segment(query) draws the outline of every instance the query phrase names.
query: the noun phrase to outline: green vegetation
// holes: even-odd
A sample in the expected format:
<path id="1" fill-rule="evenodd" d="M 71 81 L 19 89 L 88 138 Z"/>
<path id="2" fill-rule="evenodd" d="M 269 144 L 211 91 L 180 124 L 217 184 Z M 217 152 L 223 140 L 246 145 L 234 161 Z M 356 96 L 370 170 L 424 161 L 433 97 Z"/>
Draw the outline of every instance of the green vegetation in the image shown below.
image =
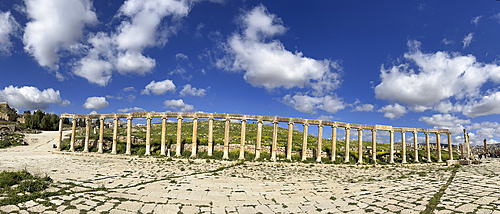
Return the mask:
<path id="1" fill-rule="evenodd" d="M 52 180 L 49 176 L 33 175 L 29 173 L 26 169 L 21 170 L 12 172 L 6 171 L 0 172 L 0 195 L 6 198 L 0 201 L 0 205 L 11 204 L 29 199 L 37 198 L 43 195 L 43 191 L 49 187 L 52 182 Z"/>
<path id="2" fill-rule="evenodd" d="M 24 112 L 25 122 L 25 126 L 32 129 L 39 129 L 49 131 L 55 131 L 59 129 L 59 116 L 55 114 L 51 114 L 45 113 L 40 110 L 38 110 L 32 115 L 30 111 L 26 111 Z"/>
<path id="3" fill-rule="evenodd" d="M 4 133 L 2 137 L 4 139 L 0 140 L 0 148 L 5 148 L 13 146 L 17 146 L 24 145 L 24 144 L 23 140 L 24 136 L 23 134 L 11 133 Z"/>
<path id="4" fill-rule="evenodd" d="M 446 184 L 442 186 L 438 192 L 431 198 L 428 205 L 427 205 L 425 210 L 420 213 L 427 214 L 433 213 L 437 206 L 440 202 L 440 199 L 446 190 L 453 180 L 458 170 L 460 169 L 461 165 L 455 165 L 453 169 L 452 170 L 451 176 L 449 178 Z"/>

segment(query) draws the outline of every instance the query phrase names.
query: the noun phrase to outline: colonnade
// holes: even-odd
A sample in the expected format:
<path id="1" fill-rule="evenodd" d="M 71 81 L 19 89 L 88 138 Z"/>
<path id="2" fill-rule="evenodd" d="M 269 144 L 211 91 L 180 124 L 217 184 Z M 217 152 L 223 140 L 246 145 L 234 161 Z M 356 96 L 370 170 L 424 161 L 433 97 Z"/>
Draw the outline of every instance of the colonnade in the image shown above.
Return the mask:
<path id="1" fill-rule="evenodd" d="M 441 153 L 440 134 L 447 134 L 448 142 L 449 159 L 453 160 L 451 141 L 451 134 L 448 129 L 435 129 L 403 128 L 380 125 L 362 125 L 345 123 L 341 122 L 282 117 L 229 114 L 207 113 L 180 113 L 170 112 L 162 113 L 140 112 L 134 112 L 126 114 L 96 114 L 86 115 L 62 114 L 60 118 L 58 144 L 57 149 L 61 150 L 62 130 L 62 123 L 64 118 L 68 118 L 72 119 L 72 133 L 70 141 L 70 151 L 75 152 L 76 119 L 82 118 L 86 120 L 86 127 L 84 147 L 84 152 L 89 152 L 89 148 L 90 124 L 92 119 L 98 119 L 100 123 L 98 150 L 99 153 L 103 153 L 103 132 L 105 119 L 114 119 L 113 131 L 112 154 L 117 154 L 117 141 L 118 123 L 120 118 L 127 118 L 126 154 L 131 155 L 131 134 L 132 120 L 135 118 L 146 118 L 147 122 L 146 127 L 146 147 L 145 155 L 151 155 L 151 122 L 153 118 L 161 118 L 162 122 L 161 147 L 160 155 L 166 155 L 165 139 L 166 135 L 166 122 L 168 118 L 177 118 L 176 156 L 181 156 L 181 134 L 182 122 L 184 118 L 192 118 L 193 124 L 193 131 L 191 151 L 191 157 L 196 157 L 198 121 L 201 118 L 207 118 L 209 122 L 208 145 L 208 156 L 212 156 L 213 152 L 213 122 L 216 118 L 225 120 L 223 159 L 229 159 L 229 133 L 231 120 L 241 120 L 241 138 L 239 159 L 244 159 L 246 128 L 247 121 L 257 121 L 257 137 L 255 159 L 260 158 L 260 153 L 262 149 L 262 125 L 265 120 L 273 123 L 273 135 L 271 149 L 271 160 L 276 162 L 278 123 L 283 122 L 288 123 L 288 139 L 286 153 L 286 159 L 291 160 L 292 148 L 292 138 L 294 124 L 299 123 L 303 125 L 302 160 L 306 160 L 307 143 L 308 131 L 309 125 L 317 125 L 318 129 L 318 139 L 316 153 L 316 161 L 320 163 L 322 155 L 322 137 L 324 125 L 332 127 L 332 135 L 331 162 L 336 160 L 336 155 L 337 128 L 345 128 L 345 157 L 344 162 L 350 162 L 350 129 L 356 129 L 358 133 L 358 163 L 363 163 L 362 155 L 363 151 L 362 139 L 363 137 L 363 130 L 371 130 L 372 134 L 372 139 L 371 160 L 376 163 L 377 154 L 376 143 L 376 137 L 377 131 L 388 131 L 390 141 L 389 162 L 394 164 L 394 132 L 401 132 L 401 139 L 402 163 L 406 163 L 406 151 L 405 132 L 413 132 L 413 141 L 415 162 L 419 162 L 418 157 L 418 148 L 417 135 L 420 131 L 425 134 L 426 156 L 428 162 L 431 162 L 429 136 L 430 132 L 436 135 L 438 162 L 442 162 Z"/>

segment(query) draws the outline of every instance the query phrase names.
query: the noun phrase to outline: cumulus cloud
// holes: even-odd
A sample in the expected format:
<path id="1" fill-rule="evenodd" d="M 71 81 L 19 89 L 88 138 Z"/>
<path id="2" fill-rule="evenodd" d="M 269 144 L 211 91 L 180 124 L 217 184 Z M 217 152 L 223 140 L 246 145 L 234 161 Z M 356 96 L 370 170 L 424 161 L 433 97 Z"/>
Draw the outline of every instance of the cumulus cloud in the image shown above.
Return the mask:
<path id="1" fill-rule="evenodd" d="M 59 52 L 65 50 L 70 50 L 71 46 L 78 45 L 78 40 L 82 39 L 84 26 L 90 24 L 97 22 L 97 17 L 92 7 L 90 0 L 25 0 L 26 7 L 26 11 L 29 21 L 26 25 L 23 38 L 24 46 L 25 51 L 31 54 L 36 59 L 40 66 L 49 67 L 53 69 L 57 69 L 57 64 L 59 60 Z"/>
<path id="2" fill-rule="evenodd" d="M 175 91 L 176 86 L 174 84 L 172 80 L 169 80 L 167 79 L 162 81 L 156 82 L 154 80 L 149 83 L 141 93 L 141 94 L 145 94 L 150 95 L 150 93 L 153 93 L 155 95 L 160 95 L 164 94 L 168 91 L 171 91 L 173 94 Z"/>
<path id="3" fill-rule="evenodd" d="M 390 118 L 392 120 L 396 119 L 402 116 L 407 113 L 407 111 L 406 107 L 403 106 L 398 103 L 390 105 L 387 105 L 378 110 L 378 112 L 380 112 L 384 113 L 384 117 Z"/>
<path id="4" fill-rule="evenodd" d="M 426 123 L 427 125 L 431 125 L 435 128 L 444 129 L 449 129 L 451 133 L 455 135 L 458 134 L 462 133 L 463 129 L 466 124 L 470 124 L 472 122 L 469 120 L 464 120 L 450 114 L 436 114 L 429 117 L 425 116 L 419 117 L 419 121 Z"/>
<path id="5" fill-rule="evenodd" d="M 131 107 L 133 108 L 128 108 L 118 109 L 118 112 L 122 113 L 131 112 L 141 112 L 146 111 L 142 108 L 138 107 Z"/>
<path id="6" fill-rule="evenodd" d="M 297 94 L 293 96 L 287 95 L 282 99 L 283 103 L 284 103 L 292 107 L 298 111 L 306 113 L 316 113 L 316 109 L 321 109 L 327 112 L 331 113 L 335 113 L 345 108 L 345 105 L 341 98 L 333 96 L 327 95 L 323 97 L 314 97 L 306 95 Z"/>
<path id="7" fill-rule="evenodd" d="M 5 12 L 0 11 L 0 54 L 3 55 L 10 55 L 10 50 L 12 46 L 11 37 L 11 36 L 16 34 L 20 27 L 19 25 L 9 11 Z"/>
<path id="8" fill-rule="evenodd" d="M 388 69 L 381 67 L 381 83 L 375 87 L 376 98 L 400 102 L 407 105 L 413 110 L 418 111 L 424 109 L 434 108 L 444 112 L 449 111 L 458 111 L 463 109 L 460 105 L 448 103 L 451 98 L 458 101 L 466 101 L 482 97 L 480 89 L 488 80 L 494 83 L 500 83 L 500 66 L 494 63 L 490 64 L 486 63 L 477 62 L 475 57 L 472 55 L 463 56 L 458 53 L 449 53 L 440 51 L 433 53 L 423 53 L 420 49 L 420 42 L 416 41 L 409 41 L 408 44 L 410 51 L 404 54 L 404 60 L 408 61 L 393 66 Z"/>
<path id="9" fill-rule="evenodd" d="M 469 46 L 472 41 L 474 33 L 469 33 L 469 34 L 465 36 L 462 42 L 463 43 L 463 47 L 464 49 Z"/>
<path id="10" fill-rule="evenodd" d="M 187 85 L 184 85 L 182 90 L 180 91 L 180 95 L 181 97 L 188 96 L 196 96 L 201 97 L 205 96 L 206 89 L 198 89 L 194 87 L 190 87 L 192 86 L 189 84 L 185 84 Z"/>
<path id="11" fill-rule="evenodd" d="M 89 109 L 93 109 L 98 110 L 106 107 L 110 104 L 106 101 L 106 98 L 104 97 L 88 97 L 85 102 L 83 106 L 84 108 Z"/>
<path id="12" fill-rule="evenodd" d="M 15 87 L 11 85 L 7 87 L 0 91 L 0 101 L 8 102 L 8 104 L 18 110 L 25 109 L 29 109 L 33 110 L 38 109 L 45 110 L 49 108 L 49 104 L 58 104 L 64 106 L 70 105 L 70 101 L 61 99 L 59 90 L 55 90 L 51 88 L 45 89 L 41 92 L 38 88 L 31 86 Z"/>
<path id="13" fill-rule="evenodd" d="M 90 36 L 88 41 L 89 47 L 86 56 L 81 59 L 74 65 L 73 72 L 77 75 L 87 79 L 89 82 L 104 86 L 110 82 L 114 70 L 123 75 L 137 74 L 138 75 L 145 75 L 151 73 L 156 65 L 156 60 L 144 55 L 143 52 L 146 48 L 155 47 L 162 47 L 168 42 L 168 38 L 177 32 L 178 28 L 176 23 L 183 17 L 187 16 L 193 3 L 189 1 L 163 0 L 151 0 L 147 1 L 131 0 L 126 0 L 120 8 L 118 13 L 115 17 L 122 20 L 116 31 L 109 34 L 100 32 Z M 171 17 L 171 21 L 170 25 L 162 21 L 167 17 Z"/>
<path id="14" fill-rule="evenodd" d="M 445 38 L 443 38 L 442 43 L 444 43 L 446 45 L 450 44 L 454 44 L 454 41 L 453 40 L 449 40 Z"/>
<path id="15" fill-rule="evenodd" d="M 231 71 L 244 71 L 244 79 L 253 86 L 266 88 L 267 90 L 271 90 L 282 87 L 286 89 L 310 87 L 314 90 L 314 95 L 319 96 L 336 88 L 340 85 L 339 74 L 332 72 L 333 66 L 331 61 L 327 59 L 323 60 L 316 60 L 305 56 L 300 52 L 296 51 L 295 53 L 286 50 L 282 43 L 278 40 L 266 41 L 275 36 L 284 34 L 287 30 L 281 19 L 274 14 L 269 13 L 263 5 L 259 5 L 248 12 L 243 13 L 237 20 L 243 32 L 235 33 L 226 42 L 220 45 L 224 47 L 226 54 L 224 58 L 217 60 L 216 66 Z M 339 65 L 334 63 L 335 66 Z"/>
<path id="16" fill-rule="evenodd" d="M 173 109 L 182 112 L 189 112 L 194 110 L 194 106 L 192 105 L 187 104 L 181 99 L 177 100 L 165 100 L 164 103 L 165 108 L 169 109 Z"/>
<path id="17" fill-rule="evenodd" d="M 471 21 L 471 24 L 475 24 L 477 27 L 479 20 L 483 17 L 481 16 L 476 16 L 478 17 L 474 17 Z"/>
<path id="18" fill-rule="evenodd" d="M 500 114 L 500 92 L 495 92 L 482 97 L 480 100 L 476 101 L 472 101 L 469 103 L 463 106 L 463 114 L 467 116 L 472 118 L 482 116 L 494 114 Z"/>

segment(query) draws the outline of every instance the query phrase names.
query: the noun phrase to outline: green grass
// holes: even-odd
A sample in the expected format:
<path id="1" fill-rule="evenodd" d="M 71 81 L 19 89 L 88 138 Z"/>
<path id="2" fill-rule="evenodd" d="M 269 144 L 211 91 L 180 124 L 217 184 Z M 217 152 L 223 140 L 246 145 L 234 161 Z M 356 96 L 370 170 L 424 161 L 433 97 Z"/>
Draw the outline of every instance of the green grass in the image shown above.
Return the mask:
<path id="1" fill-rule="evenodd" d="M 24 136 L 23 134 L 11 133 L 7 133 L 4 135 L 4 139 L 0 141 L 0 148 L 8 148 L 8 147 L 24 145 L 23 142 Z"/>

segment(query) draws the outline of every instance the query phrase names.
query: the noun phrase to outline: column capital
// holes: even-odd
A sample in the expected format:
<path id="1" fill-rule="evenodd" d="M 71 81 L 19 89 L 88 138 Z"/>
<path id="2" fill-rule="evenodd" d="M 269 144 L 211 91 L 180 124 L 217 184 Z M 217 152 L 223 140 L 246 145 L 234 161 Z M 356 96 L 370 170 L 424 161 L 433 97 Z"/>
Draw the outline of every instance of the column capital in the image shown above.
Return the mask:
<path id="1" fill-rule="evenodd" d="M 280 122 L 276 121 L 273 121 L 273 124 L 278 124 Z"/>
<path id="2" fill-rule="evenodd" d="M 373 132 L 377 132 L 377 129 L 374 128 L 370 130 Z"/>
<path id="3" fill-rule="evenodd" d="M 451 133 L 449 132 L 445 133 L 449 136 L 451 136 Z"/>
<path id="4" fill-rule="evenodd" d="M 332 128 L 338 128 L 338 125 L 336 123 L 335 125 L 331 125 Z"/>
<path id="5" fill-rule="evenodd" d="M 424 132 L 424 133 L 426 136 L 429 135 L 429 132 Z"/>
<path id="6" fill-rule="evenodd" d="M 364 129 L 362 128 L 357 128 L 357 130 L 362 132 Z"/>
<path id="7" fill-rule="evenodd" d="M 168 117 L 166 116 L 162 116 L 161 119 L 163 120 L 164 119 L 168 119 Z"/>
<path id="8" fill-rule="evenodd" d="M 134 118 L 132 116 L 128 116 L 127 119 L 128 120 L 132 120 Z"/>
<path id="9" fill-rule="evenodd" d="M 435 133 L 437 136 L 441 134 L 440 132 L 437 132 Z"/>
<path id="10" fill-rule="evenodd" d="M 324 125 L 323 124 L 319 124 L 318 127 L 324 127 Z"/>
<path id="11" fill-rule="evenodd" d="M 394 130 L 389 130 L 390 133 L 394 133 Z"/>
<path id="12" fill-rule="evenodd" d="M 228 122 L 229 121 L 230 123 L 231 119 L 229 118 L 225 118 L 225 121 Z"/>
<path id="13" fill-rule="evenodd" d="M 288 125 L 292 124 L 290 125 L 294 125 L 294 122 L 290 121 L 289 120 Z"/>
<path id="14" fill-rule="evenodd" d="M 303 126 L 309 126 L 309 123 L 305 122 L 307 123 L 303 123 Z"/>
<path id="15" fill-rule="evenodd" d="M 214 117 L 209 117 L 208 120 L 214 121 Z"/>
<path id="16" fill-rule="evenodd" d="M 241 119 L 242 124 L 243 122 L 247 122 L 247 119 L 243 118 L 245 119 Z"/>
<path id="17" fill-rule="evenodd" d="M 258 121 L 257 122 L 261 124 L 263 123 L 263 120 L 262 119 L 258 119 Z"/>
<path id="18" fill-rule="evenodd" d="M 107 118 L 103 117 L 100 117 L 99 120 L 105 120 Z"/>
<path id="19" fill-rule="evenodd" d="M 411 132 L 416 135 L 417 134 L 419 133 L 415 130 Z"/>
<path id="20" fill-rule="evenodd" d="M 345 130 L 350 130 L 352 128 L 350 127 L 345 127 Z"/>
<path id="21" fill-rule="evenodd" d="M 152 117 L 148 115 L 146 118 L 148 120 L 152 120 Z"/>
<path id="22" fill-rule="evenodd" d="M 200 119 L 196 116 L 191 119 L 195 120 L 199 120 Z"/>
<path id="23" fill-rule="evenodd" d="M 400 132 L 403 133 L 407 132 L 407 130 L 403 128 L 403 130 L 402 128 Z"/>
<path id="24" fill-rule="evenodd" d="M 177 116 L 178 121 L 179 120 L 183 120 L 183 117 L 181 116 Z"/>

